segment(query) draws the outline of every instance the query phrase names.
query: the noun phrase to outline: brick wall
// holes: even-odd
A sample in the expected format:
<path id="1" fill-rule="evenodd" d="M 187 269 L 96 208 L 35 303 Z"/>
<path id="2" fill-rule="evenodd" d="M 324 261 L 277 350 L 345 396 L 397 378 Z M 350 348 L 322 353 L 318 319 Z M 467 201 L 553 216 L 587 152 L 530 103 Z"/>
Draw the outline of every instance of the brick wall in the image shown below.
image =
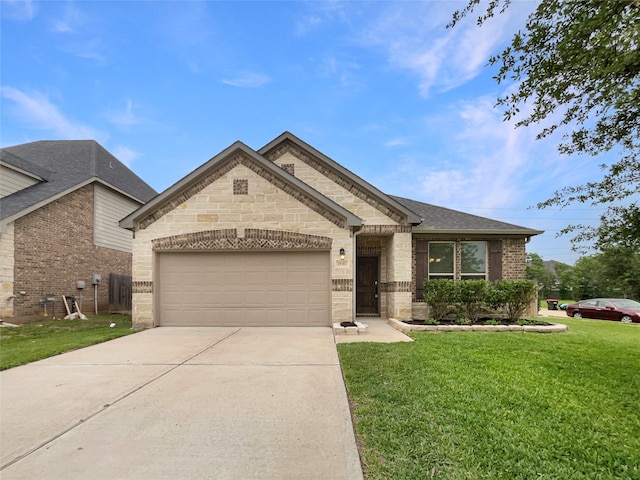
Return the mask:
<path id="1" fill-rule="evenodd" d="M 57 200 L 17 220 L 15 224 L 14 316 L 43 314 L 43 307 L 39 302 L 45 293 L 55 293 L 55 316 L 65 316 L 61 295 L 72 295 L 80 300 L 80 292 L 76 287 L 76 282 L 83 279 L 86 288 L 82 291 L 82 312 L 89 313 L 94 312 L 94 288 L 91 284 L 91 274 L 97 273 L 102 275 L 102 281 L 98 288 L 98 308 L 101 313 L 108 311 L 108 273 L 131 275 L 131 254 L 124 252 L 95 246 L 93 242 L 94 215 L 94 185 L 88 185 Z"/>
<path id="2" fill-rule="evenodd" d="M 503 278 L 513 280 L 522 279 L 526 279 L 526 244 L 524 238 L 517 238 L 515 239 L 503 239 L 503 246 L 502 258 L 503 262 Z"/>
<path id="3" fill-rule="evenodd" d="M 524 238 L 506 238 L 487 236 L 473 236 L 457 237 L 441 235 L 426 236 L 421 234 L 418 238 L 413 237 L 412 244 L 412 279 L 418 290 L 422 286 L 416 284 L 417 280 L 416 258 L 417 240 L 456 242 L 456 272 L 459 276 L 461 263 L 460 242 L 465 241 L 484 241 L 489 242 L 496 239 L 502 241 L 502 269 L 501 278 L 508 279 L 526 279 L 526 242 Z M 423 297 L 416 291 L 413 296 L 413 301 L 421 302 Z M 491 265 L 488 261 L 487 268 L 487 273 L 491 274 Z"/>

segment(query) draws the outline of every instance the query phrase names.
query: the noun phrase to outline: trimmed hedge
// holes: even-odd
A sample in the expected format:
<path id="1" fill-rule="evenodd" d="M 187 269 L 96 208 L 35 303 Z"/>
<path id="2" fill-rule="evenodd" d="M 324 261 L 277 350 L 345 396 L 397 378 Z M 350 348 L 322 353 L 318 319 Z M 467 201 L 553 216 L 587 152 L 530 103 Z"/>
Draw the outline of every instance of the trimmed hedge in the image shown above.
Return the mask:
<path id="1" fill-rule="evenodd" d="M 532 280 L 500 280 L 490 283 L 484 280 L 453 280 L 438 279 L 434 280 L 425 280 L 423 294 L 424 301 L 429 305 L 431 317 L 437 320 L 443 319 L 448 315 L 453 314 L 472 324 L 477 322 L 482 314 L 504 314 L 509 321 L 514 322 L 520 320 L 537 294 L 537 285 Z"/>

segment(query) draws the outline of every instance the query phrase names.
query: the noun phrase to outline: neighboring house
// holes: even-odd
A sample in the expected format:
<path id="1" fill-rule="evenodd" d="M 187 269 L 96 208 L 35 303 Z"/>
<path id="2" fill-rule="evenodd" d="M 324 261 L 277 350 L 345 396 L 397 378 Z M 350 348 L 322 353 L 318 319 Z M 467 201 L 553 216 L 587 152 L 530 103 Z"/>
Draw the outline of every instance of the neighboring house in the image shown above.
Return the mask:
<path id="1" fill-rule="evenodd" d="M 365 315 L 407 319 L 424 317 L 427 313 L 420 288 L 425 278 L 450 278 L 519 279 L 525 277 L 525 245 L 530 237 L 542 232 L 393 196 L 387 195 L 288 132 L 284 133 L 257 152 L 238 141 L 121 221 L 121 226 L 133 230 L 133 320 L 136 327 L 209 325 L 324 326 Z"/>
<path id="2" fill-rule="evenodd" d="M 65 311 L 61 295 L 71 295 L 84 300 L 83 310 L 90 312 L 94 311 L 94 288 L 92 284 L 92 274 L 101 275 L 101 281 L 97 288 L 99 311 L 108 309 L 108 280 L 110 274 L 131 275 L 132 233 L 118 225 L 119 220 L 155 196 L 156 192 L 99 144 L 90 140 L 86 141 L 41 141 L 3 148 L 0 152 L 0 248 L 2 262 L 0 266 L 0 319 L 43 314 L 45 294 L 53 294 L 54 302 L 46 302 L 47 314 L 61 316 Z M 77 289 L 79 280 L 85 284 L 84 289 Z"/>

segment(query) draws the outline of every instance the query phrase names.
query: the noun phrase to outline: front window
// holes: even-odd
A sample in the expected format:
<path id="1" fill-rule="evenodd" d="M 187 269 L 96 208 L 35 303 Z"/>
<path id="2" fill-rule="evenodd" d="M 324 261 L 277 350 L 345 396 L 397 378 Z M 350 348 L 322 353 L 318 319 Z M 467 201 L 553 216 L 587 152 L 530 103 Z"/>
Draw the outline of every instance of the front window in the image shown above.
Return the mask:
<path id="1" fill-rule="evenodd" d="M 487 255 L 486 242 L 480 241 L 474 242 L 461 242 L 461 279 L 468 280 L 485 279 L 487 271 Z"/>
<path id="2" fill-rule="evenodd" d="M 429 279 L 454 279 L 455 252 L 454 243 L 450 242 L 429 242 L 428 267 Z"/>

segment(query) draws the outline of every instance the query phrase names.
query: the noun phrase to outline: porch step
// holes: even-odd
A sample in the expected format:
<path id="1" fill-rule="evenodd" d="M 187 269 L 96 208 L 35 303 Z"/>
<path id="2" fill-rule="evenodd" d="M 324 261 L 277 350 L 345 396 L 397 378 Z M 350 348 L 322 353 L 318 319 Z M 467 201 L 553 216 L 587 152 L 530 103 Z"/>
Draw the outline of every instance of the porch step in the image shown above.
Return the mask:
<path id="1" fill-rule="evenodd" d="M 356 321 L 356 326 L 350 327 L 344 327 L 339 323 L 334 323 L 333 325 L 334 335 L 353 335 L 366 334 L 367 332 L 368 325 L 364 324 L 360 322 Z"/>

